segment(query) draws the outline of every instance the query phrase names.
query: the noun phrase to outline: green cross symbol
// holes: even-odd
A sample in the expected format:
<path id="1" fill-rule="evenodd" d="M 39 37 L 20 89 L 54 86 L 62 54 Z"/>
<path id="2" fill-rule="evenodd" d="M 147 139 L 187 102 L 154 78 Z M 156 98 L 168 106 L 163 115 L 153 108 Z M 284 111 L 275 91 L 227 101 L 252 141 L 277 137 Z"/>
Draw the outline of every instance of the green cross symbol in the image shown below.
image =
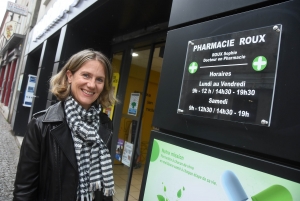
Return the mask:
<path id="1" fill-rule="evenodd" d="M 193 62 L 189 65 L 189 69 L 188 69 L 191 74 L 193 74 L 197 71 L 198 67 L 198 64 L 195 62 Z"/>
<path id="2" fill-rule="evenodd" d="M 255 71 L 260 71 L 264 70 L 267 65 L 267 59 L 263 56 L 259 56 L 255 58 L 252 63 L 252 66 Z"/>

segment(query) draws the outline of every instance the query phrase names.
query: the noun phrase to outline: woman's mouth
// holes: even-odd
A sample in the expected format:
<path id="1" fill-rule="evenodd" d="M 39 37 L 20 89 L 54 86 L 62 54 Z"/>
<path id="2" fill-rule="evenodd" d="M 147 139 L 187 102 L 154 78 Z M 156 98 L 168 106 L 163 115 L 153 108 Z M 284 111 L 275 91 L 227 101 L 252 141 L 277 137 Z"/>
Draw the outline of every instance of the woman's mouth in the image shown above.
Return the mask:
<path id="1" fill-rule="evenodd" d="M 91 95 L 96 94 L 94 92 L 90 92 L 83 89 L 82 88 L 83 93 L 88 94 L 86 95 Z"/>

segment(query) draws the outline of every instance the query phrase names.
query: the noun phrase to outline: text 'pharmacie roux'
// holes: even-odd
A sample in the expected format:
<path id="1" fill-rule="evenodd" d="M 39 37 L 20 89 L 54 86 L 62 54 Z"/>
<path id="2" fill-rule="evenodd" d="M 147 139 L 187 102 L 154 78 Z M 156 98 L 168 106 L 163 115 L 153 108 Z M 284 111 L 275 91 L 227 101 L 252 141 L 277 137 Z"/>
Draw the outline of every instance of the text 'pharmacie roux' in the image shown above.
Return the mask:
<path id="1" fill-rule="evenodd" d="M 197 51 L 201 51 L 206 50 L 223 48 L 227 47 L 231 47 L 235 46 L 235 39 L 229 39 L 231 40 L 227 40 L 221 41 L 208 43 L 204 44 L 194 45 L 193 48 L 193 52 Z M 241 37 L 239 40 L 239 45 L 247 45 L 255 43 L 264 43 L 266 34 L 264 34 L 262 35 L 250 36 L 246 37 Z"/>

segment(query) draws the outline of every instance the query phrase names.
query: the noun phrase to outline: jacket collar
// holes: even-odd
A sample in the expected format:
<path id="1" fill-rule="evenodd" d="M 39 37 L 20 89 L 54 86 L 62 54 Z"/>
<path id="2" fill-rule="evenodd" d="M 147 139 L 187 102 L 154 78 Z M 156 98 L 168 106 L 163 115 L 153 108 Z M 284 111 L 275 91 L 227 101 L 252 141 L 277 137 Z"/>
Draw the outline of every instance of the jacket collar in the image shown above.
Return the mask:
<path id="1" fill-rule="evenodd" d="M 64 105 L 65 104 L 61 101 L 59 101 L 59 102 L 49 107 L 46 111 L 45 116 L 43 120 L 43 122 L 63 122 L 65 118 Z M 108 123 L 110 120 L 106 114 L 104 114 L 101 110 L 100 115 L 100 123 L 103 124 Z"/>
<path id="2" fill-rule="evenodd" d="M 51 106 L 47 109 L 44 117 L 42 121 L 44 123 L 59 123 L 53 128 L 51 128 L 50 133 L 54 138 L 62 151 L 68 159 L 69 161 L 72 165 L 76 172 L 77 171 L 78 171 L 77 159 L 76 158 L 74 145 L 73 138 L 71 134 L 71 132 L 65 119 L 64 105 L 62 101 L 59 102 Z"/>
<path id="3" fill-rule="evenodd" d="M 61 122 L 63 121 L 65 117 L 64 108 L 64 103 L 61 101 L 51 106 L 47 109 L 44 117 L 43 122 Z"/>

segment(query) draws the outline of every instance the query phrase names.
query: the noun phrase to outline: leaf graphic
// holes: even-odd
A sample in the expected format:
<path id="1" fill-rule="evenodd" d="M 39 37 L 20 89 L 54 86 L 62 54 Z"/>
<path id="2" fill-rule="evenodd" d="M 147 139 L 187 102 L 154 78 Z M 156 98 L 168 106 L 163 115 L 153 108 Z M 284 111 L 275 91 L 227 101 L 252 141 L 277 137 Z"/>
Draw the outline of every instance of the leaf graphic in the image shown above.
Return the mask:
<path id="1" fill-rule="evenodd" d="M 183 187 L 183 192 L 185 189 L 185 187 Z"/>
<path id="2" fill-rule="evenodd" d="M 182 194 L 181 189 L 177 192 L 177 197 L 180 198 L 181 198 Z"/>
<path id="3" fill-rule="evenodd" d="M 158 201 L 165 201 L 165 198 L 161 195 L 157 195 Z"/>
<path id="4" fill-rule="evenodd" d="M 164 192 L 166 192 L 166 186 L 164 186 Z"/>

